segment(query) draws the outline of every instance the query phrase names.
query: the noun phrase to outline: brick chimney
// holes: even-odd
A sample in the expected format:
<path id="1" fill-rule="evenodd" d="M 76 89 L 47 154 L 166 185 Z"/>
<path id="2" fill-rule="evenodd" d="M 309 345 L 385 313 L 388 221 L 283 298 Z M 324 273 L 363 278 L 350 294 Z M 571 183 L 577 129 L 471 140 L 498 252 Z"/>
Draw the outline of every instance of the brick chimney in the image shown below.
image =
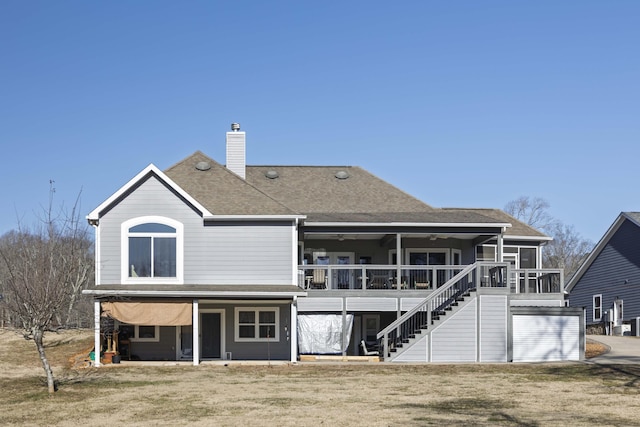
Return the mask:
<path id="1" fill-rule="evenodd" d="M 226 166 L 228 169 L 244 179 L 246 178 L 246 151 L 245 147 L 246 143 L 246 133 L 240 131 L 240 124 L 236 123 L 231 123 L 231 132 L 226 132 Z"/>

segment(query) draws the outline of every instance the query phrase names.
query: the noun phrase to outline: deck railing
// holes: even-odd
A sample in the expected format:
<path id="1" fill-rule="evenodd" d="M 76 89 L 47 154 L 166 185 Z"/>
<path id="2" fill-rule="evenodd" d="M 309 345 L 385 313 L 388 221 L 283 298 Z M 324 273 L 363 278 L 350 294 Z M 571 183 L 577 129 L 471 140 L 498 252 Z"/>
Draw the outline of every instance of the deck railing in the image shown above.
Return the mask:
<path id="1" fill-rule="evenodd" d="M 510 272 L 510 282 L 513 293 L 559 293 L 564 291 L 564 277 L 562 269 L 512 269 Z"/>
<path id="2" fill-rule="evenodd" d="M 334 265 L 299 265 L 298 284 L 301 288 L 311 290 L 423 290 L 432 291 L 439 288 L 467 266 L 457 265 L 426 266 L 416 265 L 404 265 L 336 264 Z M 505 263 L 478 262 L 476 267 L 477 282 L 480 287 L 509 287 L 512 293 L 560 293 L 564 291 L 564 277 L 561 269 L 504 269 Z M 398 275 L 401 279 L 398 287 Z"/>
<path id="3" fill-rule="evenodd" d="M 391 290 L 395 289 L 406 290 L 410 289 L 421 290 L 433 290 L 443 285 L 452 277 L 462 270 L 466 266 L 454 265 L 428 266 L 414 265 L 374 265 L 370 264 L 362 265 L 304 265 L 299 267 L 298 285 L 304 289 L 347 290 Z"/>

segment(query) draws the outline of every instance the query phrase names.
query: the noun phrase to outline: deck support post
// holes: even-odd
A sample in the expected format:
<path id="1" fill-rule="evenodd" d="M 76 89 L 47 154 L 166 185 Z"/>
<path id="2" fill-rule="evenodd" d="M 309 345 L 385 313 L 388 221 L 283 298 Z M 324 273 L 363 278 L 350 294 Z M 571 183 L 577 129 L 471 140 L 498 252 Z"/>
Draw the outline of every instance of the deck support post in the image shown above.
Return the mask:
<path id="1" fill-rule="evenodd" d="M 342 346 L 343 350 L 342 352 L 342 356 L 346 356 L 347 352 L 347 350 L 345 346 L 347 340 L 346 331 L 347 330 L 346 323 L 346 315 L 347 317 L 346 308 L 346 298 L 343 298 L 342 309 Z"/>
<path id="2" fill-rule="evenodd" d="M 101 316 L 101 304 L 99 300 L 94 300 L 94 366 L 99 368 L 100 364 L 101 342 L 100 338 Z"/>
<path id="3" fill-rule="evenodd" d="M 504 262 L 503 257 L 503 242 L 504 232 L 501 232 L 501 233 L 497 235 L 497 255 L 496 253 L 497 262 Z"/>
<path id="4" fill-rule="evenodd" d="M 198 298 L 193 300 L 192 315 L 192 339 L 193 365 L 198 367 L 199 363 L 200 352 L 199 329 L 199 302 Z"/>
<path id="5" fill-rule="evenodd" d="M 297 362 L 298 353 L 297 334 L 297 296 L 293 296 L 291 304 L 291 309 L 290 332 L 289 330 L 290 338 L 290 342 L 291 346 L 290 351 L 291 355 L 290 359 L 292 363 Z"/>

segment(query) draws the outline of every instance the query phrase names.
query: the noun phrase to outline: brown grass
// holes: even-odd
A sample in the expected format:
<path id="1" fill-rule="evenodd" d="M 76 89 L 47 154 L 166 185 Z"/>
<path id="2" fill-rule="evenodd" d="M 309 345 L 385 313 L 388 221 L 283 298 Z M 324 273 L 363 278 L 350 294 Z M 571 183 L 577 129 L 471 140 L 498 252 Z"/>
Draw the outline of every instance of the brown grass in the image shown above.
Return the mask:
<path id="1" fill-rule="evenodd" d="M 606 346 L 600 343 L 591 341 L 586 341 L 585 356 L 587 359 L 599 356 L 607 352 L 608 350 Z"/>
<path id="2" fill-rule="evenodd" d="M 605 366 L 577 363 L 543 364 L 433 364 L 429 365 L 332 363 L 267 366 L 230 365 L 174 366 L 108 366 L 97 369 L 68 369 L 69 357 L 91 345 L 90 332 L 65 333 L 48 337 L 50 359 L 55 362 L 59 390 L 52 398 L 48 397 L 33 344 L 10 332 L 0 330 L 0 425 L 94 426 L 205 425 L 235 426 L 240 425 L 286 426 L 301 425 L 379 426 L 400 425 L 498 425 L 511 426 L 640 425 L 637 415 L 640 397 L 640 366 L 630 365 Z"/>

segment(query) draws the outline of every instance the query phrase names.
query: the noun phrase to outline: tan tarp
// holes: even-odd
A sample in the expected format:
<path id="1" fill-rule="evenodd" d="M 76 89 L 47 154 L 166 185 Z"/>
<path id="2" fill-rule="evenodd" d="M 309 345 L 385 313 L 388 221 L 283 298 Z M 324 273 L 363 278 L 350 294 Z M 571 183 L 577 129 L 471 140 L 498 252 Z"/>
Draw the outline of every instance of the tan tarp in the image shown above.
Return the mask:
<path id="1" fill-rule="evenodd" d="M 106 316 L 111 317 L 121 322 L 134 325 L 151 326 L 180 326 L 192 324 L 192 304 L 185 302 L 102 302 L 101 306 L 103 311 L 102 316 Z"/>

